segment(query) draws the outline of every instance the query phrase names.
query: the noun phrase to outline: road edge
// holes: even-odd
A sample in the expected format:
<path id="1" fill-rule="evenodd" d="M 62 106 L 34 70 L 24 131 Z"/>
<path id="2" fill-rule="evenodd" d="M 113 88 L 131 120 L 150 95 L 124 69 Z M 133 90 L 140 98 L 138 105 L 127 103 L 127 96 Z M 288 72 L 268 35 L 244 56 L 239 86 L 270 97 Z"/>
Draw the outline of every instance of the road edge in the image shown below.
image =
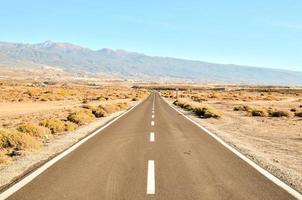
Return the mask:
<path id="1" fill-rule="evenodd" d="M 93 137 L 101 132 L 101 131 L 109 126 L 115 122 L 119 119 L 124 116 L 130 112 L 135 108 L 144 102 L 150 95 L 140 102 L 123 113 L 102 126 L 86 136 L 63 151 L 40 166 L 36 169 L 31 172 L 27 175 L 22 178 L 17 182 L 1 193 L 0 194 L 0 200 L 4 200 L 6 199 L 23 187 L 34 179 L 60 160 L 75 150 L 87 141 Z"/>
<path id="2" fill-rule="evenodd" d="M 215 134 L 210 131 L 197 122 L 187 116 L 171 105 L 170 104 L 164 97 L 160 96 L 168 105 L 180 114 L 185 118 L 200 128 L 209 135 L 229 150 L 236 155 L 241 159 L 246 162 L 264 176 L 277 185 L 283 189 L 295 198 L 299 200 L 302 200 L 302 194 L 301 194 L 297 191 L 272 174 L 251 160 L 243 154 L 225 142 L 219 137 Z"/>

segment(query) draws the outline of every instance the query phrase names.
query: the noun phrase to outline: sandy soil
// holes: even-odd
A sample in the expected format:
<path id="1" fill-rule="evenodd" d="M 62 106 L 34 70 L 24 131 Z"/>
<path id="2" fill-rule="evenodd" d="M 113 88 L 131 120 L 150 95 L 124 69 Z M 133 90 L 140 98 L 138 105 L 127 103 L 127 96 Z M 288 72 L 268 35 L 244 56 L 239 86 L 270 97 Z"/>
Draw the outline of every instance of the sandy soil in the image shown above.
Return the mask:
<path id="1" fill-rule="evenodd" d="M 23 123 L 29 122 L 34 123 L 39 123 L 43 119 L 55 117 L 55 118 L 62 119 L 67 118 L 68 114 L 80 108 L 84 104 L 79 101 L 50 101 L 48 102 L 12 102 L 0 103 L 0 127 L 10 128 L 14 128 Z M 123 102 L 129 102 L 131 99 L 115 99 L 117 100 L 103 101 L 91 101 L 86 104 L 94 106 L 116 103 Z"/>
<path id="2" fill-rule="evenodd" d="M 55 137 L 50 143 L 45 143 L 41 151 L 35 152 L 29 152 L 21 156 L 15 158 L 14 162 L 12 162 L 7 165 L 0 167 L 0 189 L 6 188 L 4 186 L 8 184 L 17 179 L 31 169 L 36 165 L 46 160 L 64 150 L 81 139 L 86 136 L 94 130 L 105 124 L 109 121 L 125 112 L 124 110 L 119 112 L 113 113 L 109 116 L 101 118 L 85 126 L 80 127 L 80 128 L 73 132 Z M 133 106 L 139 103 L 138 101 L 136 102 L 131 102 L 132 106 Z"/>
<path id="3" fill-rule="evenodd" d="M 264 168 L 300 192 L 302 192 L 302 119 L 295 117 L 284 117 L 280 118 L 262 117 L 253 117 L 247 116 L 245 112 L 236 112 L 232 110 L 234 106 L 242 103 L 255 107 L 276 107 L 282 110 L 289 110 L 290 108 L 297 107 L 302 103 L 293 99 L 285 99 L 281 101 L 255 101 L 251 102 L 229 101 L 208 101 L 205 103 L 224 113 L 222 119 L 202 119 L 195 116 L 192 113 L 182 110 L 181 111 L 191 118 L 210 130 L 231 145 Z"/>

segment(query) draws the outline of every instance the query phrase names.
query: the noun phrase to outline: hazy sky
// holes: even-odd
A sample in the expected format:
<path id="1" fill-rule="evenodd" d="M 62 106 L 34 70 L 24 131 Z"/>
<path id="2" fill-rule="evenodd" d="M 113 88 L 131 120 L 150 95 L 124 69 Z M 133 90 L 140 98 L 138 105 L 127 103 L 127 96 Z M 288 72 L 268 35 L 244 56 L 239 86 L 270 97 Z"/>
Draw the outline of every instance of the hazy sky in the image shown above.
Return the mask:
<path id="1" fill-rule="evenodd" d="M 224 63 L 244 64 L 248 65 L 283 68 L 302 71 L 302 0 L 195 0 L 131 0 L 109 1 L 95 0 L 16 0 L 2 0 L 0 16 L 0 41 L 35 43 L 47 40 L 70 42 L 94 49 L 98 49 L 106 47 L 116 49 L 123 49 L 140 52 L 151 55 L 168 56 Z"/>

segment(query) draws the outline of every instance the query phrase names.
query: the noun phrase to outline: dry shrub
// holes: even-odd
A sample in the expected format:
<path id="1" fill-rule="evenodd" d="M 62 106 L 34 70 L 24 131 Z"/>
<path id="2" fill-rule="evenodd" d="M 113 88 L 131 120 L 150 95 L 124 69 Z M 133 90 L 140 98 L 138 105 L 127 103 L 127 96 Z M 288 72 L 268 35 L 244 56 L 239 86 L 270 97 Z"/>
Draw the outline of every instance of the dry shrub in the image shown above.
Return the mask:
<path id="1" fill-rule="evenodd" d="M 117 103 L 116 106 L 118 106 L 119 110 L 123 110 L 129 107 L 129 104 L 127 102 L 123 102 L 121 103 Z"/>
<path id="2" fill-rule="evenodd" d="M 94 116 L 98 118 L 107 116 L 107 112 L 102 108 L 99 107 L 92 109 L 92 112 Z"/>
<path id="3" fill-rule="evenodd" d="M 53 134 L 57 134 L 65 131 L 66 128 L 65 123 L 65 122 L 59 119 L 53 118 L 48 118 L 50 119 L 46 119 L 41 122 L 40 123 L 39 125 L 49 128 Z"/>
<path id="4" fill-rule="evenodd" d="M 26 123 L 21 125 L 16 129 L 19 131 L 35 137 L 46 138 L 51 134 L 51 130 L 45 127 L 33 124 L 27 123 Z"/>
<path id="5" fill-rule="evenodd" d="M 67 132 L 73 131 L 78 128 L 78 125 L 75 123 L 69 121 L 65 121 L 65 131 L 69 131 Z"/>
<path id="6" fill-rule="evenodd" d="M 221 118 L 222 114 L 217 111 L 214 110 L 214 109 L 207 106 L 202 105 L 199 103 L 192 103 L 182 100 L 177 100 L 173 102 L 173 104 L 178 106 L 186 110 L 194 112 L 196 115 L 201 117 L 208 118 L 217 118 L 215 119 Z"/>
<path id="7" fill-rule="evenodd" d="M 4 129 L 0 129 L 0 149 L 11 148 L 18 150 L 31 150 L 38 149 L 40 146 L 40 144 L 38 140 L 31 136 L 17 131 L 13 131 Z"/>
<path id="8" fill-rule="evenodd" d="M 252 116 L 265 117 L 269 116 L 268 115 L 268 112 L 266 110 L 262 109 L 253 109 L 250 111 L 247 112 Z"/>
<path id="9" fill-rule="evenodd" d="M 205 101 L 206 101 L 208 100 L 204 98 L 199 96 L 193 95 L 192 97 L 191 95 L 191 99 L 194 101 L 202 103 L 200 102 Z"/>
<path id="10" fill-rule="evenodd" d="M 200 107 L 198 108 L 194 108 L 193 112 L 197 115 L 205 118 L 221 118 L 222 115 L 216 111 L 215 112 L 212 108 L 206 107 Z"/>
<path id="11" fill-rule="evenodd" d="M 302 117 L 302 112 L 296 112 L 295 115 L 297 117 Z"/>
<path id="12" fill-rule="evenodd" d="M 252 110 L 253 109 L 246 105 L 239 105 L 237 106 L 236 106 L 232 109 L 235 111 L 247 111 L 248 112 Z"/>
<path id="13" fill-rule="evenodd" d="M 116 105 L 110 104 L 106 104 L 108 105 L 99 105 L 98 108 L 99 109 L 103 110 L 107 113 L 109 114 L 115 112 L 119 110 L 119 109 Z"/>
<path id="14" fill-rule="evenodd" d="M 91 111 L 87 110 L 83 110 L 70 114 L 67 118 L 68 120 L 79 125 L 82 125 L 87 124 L 91 122 L 95 119 L 95 117 L 92 113 Z"/>
<path id="15" fill-rule="evenodd" d="M 272 111 L 269 113 L 271 117 L 289 117 L 289 113 L 284 111 Z"/>
<path id="16" fill-rule="evenodd" d="M 139 99 L 137 97 L 133 97 L 132 100 L 133 101 L 138 101 Z"/>

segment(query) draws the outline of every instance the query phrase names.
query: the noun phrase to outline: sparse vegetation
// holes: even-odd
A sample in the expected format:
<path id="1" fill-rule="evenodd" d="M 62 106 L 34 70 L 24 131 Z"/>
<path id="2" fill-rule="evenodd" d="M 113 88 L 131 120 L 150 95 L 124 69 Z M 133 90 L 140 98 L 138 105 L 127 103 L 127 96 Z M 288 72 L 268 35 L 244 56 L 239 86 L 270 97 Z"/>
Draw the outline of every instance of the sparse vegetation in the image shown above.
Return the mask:
<path id="1" fill-rule="evenodd" d="M 52 134 L 59 134 L 65 131 L 66 129 L 66 125 L 64 124 L 67 124 L 63 121 L 59 119 L 53 118 L 49 118 L 51 119 L 46 119 L 41 122 L 40 121 L 40 125 L 48 128 L 51 130 Z"/>
<path id="2" fill-rule="evenodd" d="M 50 129 L 49 129 L 45 127 L 29 123 L 25 123 L 21 125 L 16 129 L 19 131 L 23 133 L 25 133 L 32 136 L 42 138 L 48 138 L 48 137 L 51 133 Z"/>
<path id="3" fill-rule="evenodd" d="M 186 110 L 191 111 L 197 115 L 198 116 L 205 118 L 217 118 L 215 119 L 221 118 L 222 114 L 217 111 L 214 110 L 214 109 L 207 106 L 203 105 L 199 103 L 192 103 L 181 100 L 175 100 L 173 104 L 178 106 Z"/>
<path id="4" fill-rule="evenodd" d="M 92 114 L 93 112 L 94 116 L 98 118 L 107 116 L 107 112 L 102 108 L 98 107 L 93 109 L 92 110 Z"/>
<path id="5" fill-rule="evenodd" d="M 95 117 L 90 110 L 83 110 L 70 114 L 67 118 L 68 120 L 79 125 L 83 125 L 87 124 L 91 122 L 95 119 Z"/>
<path id="6" fill-rule="evenodd" d="M 302 112 L 296 112 L 295 115 L 297 117 L 302 117 Z"/>
<path id="7" fill-rule="evenodd" d="M 236 106 L 232 109 L 235 111 L 245 111 L 249 112 L 253 109 L 251 107 L 244 105 L 239 105 L 237 106 Z"/>
<path id="8" fill-rule="evenodd" d="M 272 111 L 268 114 L 272 117 L 289 117 L 289 113 L 284 111 Z"/>
<path id="9" fill-rule="evenodd" d="M 22 150 L 26 150 L 24 149 L 31 150 L 37 149 L 40 147 L 40 143 L 33 137 L 29 135 L 12 130 L 10 130 L 0 129 L 0 150 L 1 148 L 5 149 L 5 148 L 9 149 Z"/>
<path id="10" fill-rule="evenodd" d="M 253 109 L 247 112 L 252 116 L 257 117 L 267 117 L 269 115 L 267 111 L 263 109 Z"/>
<path id="11" fill-rule="evenodd" d="M 52 84 L 40 82 L 21 82 L 8 80 L 0 83 L 0 102 L 4 105 L 12 103 L 17 103 L 20 108 L 25 110 L 29 108 L 29 112 L 19 115 L 18 111 L 18 107 L 11 116 L 7 117 L 3 115 L 0 118 L 0 165 L 4 164 L 13 159 L 9 157 L 22 155 L 22 151 L 26 151 L 38 149 L 41 145 L 52 141 L 53 135 L 59 135 L 76 130 L 80 126 L 92 122 L 95 118 L 104 117 L 112 113 L 129 108 L 128 102 L 133 101 L 138 101 L 148 95 L 148 90 L 142 89 L 131 88 L 127 86 L 100 86 L 93 84 L 72 84 L 53 82 Z M 38 112 L 41 109 L 47 112 Z M 0 106 L 0 115 L 2 110 Z"/>

